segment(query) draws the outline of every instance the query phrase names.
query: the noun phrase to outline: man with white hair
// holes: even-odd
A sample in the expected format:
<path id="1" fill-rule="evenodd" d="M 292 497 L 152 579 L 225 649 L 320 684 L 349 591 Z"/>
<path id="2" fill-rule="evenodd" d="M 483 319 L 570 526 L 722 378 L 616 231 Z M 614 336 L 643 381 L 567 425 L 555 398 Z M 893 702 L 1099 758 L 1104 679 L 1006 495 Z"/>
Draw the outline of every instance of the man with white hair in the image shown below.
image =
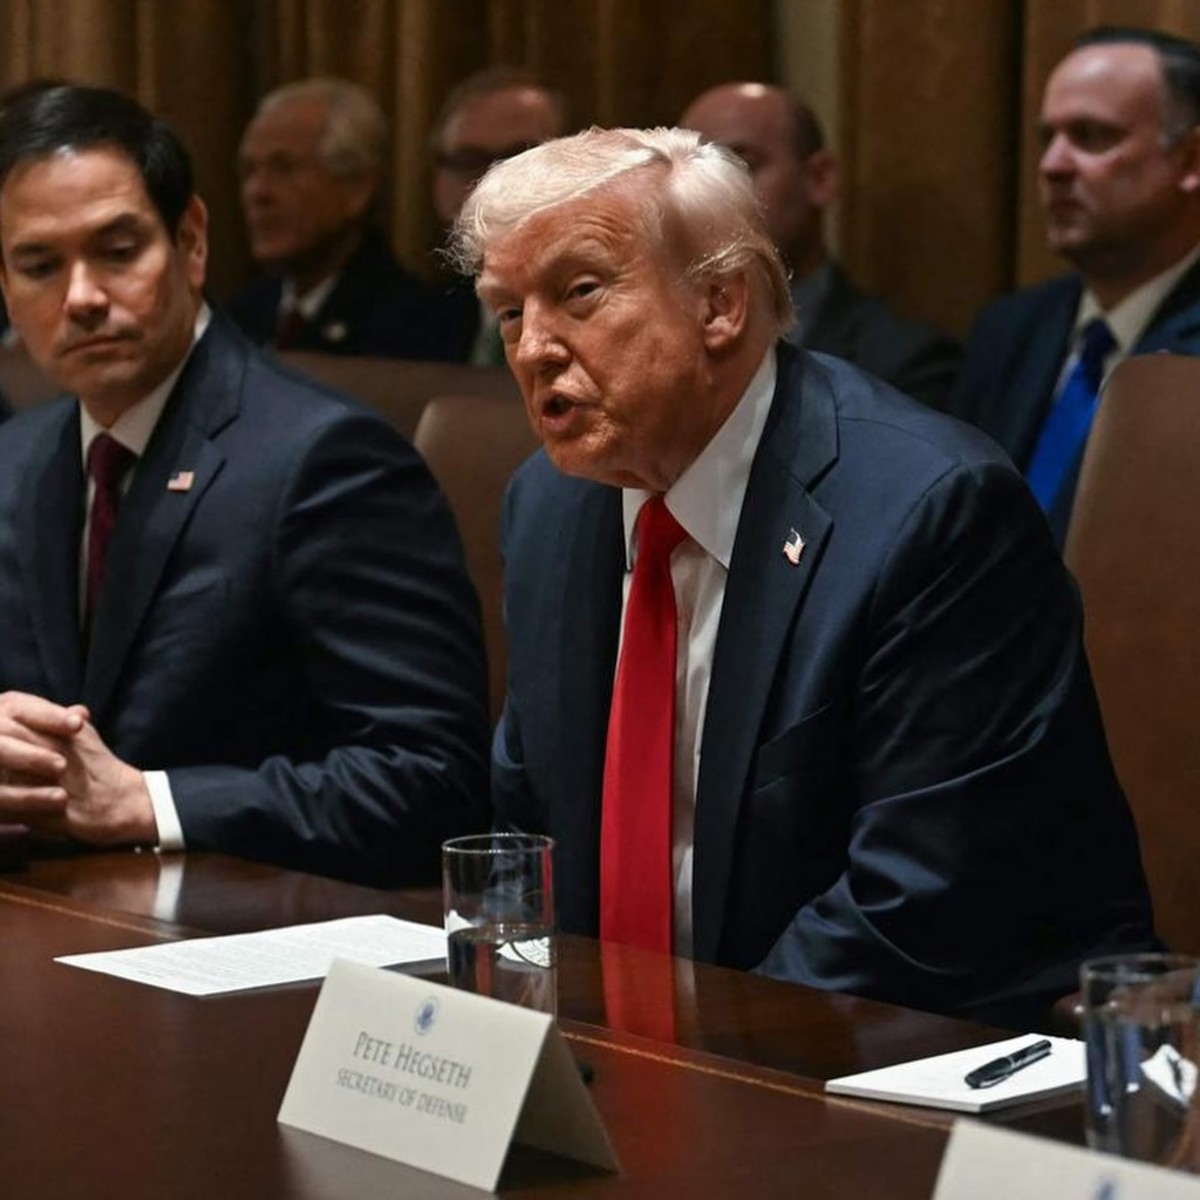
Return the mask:
<path id="1" fill-rule="evenodd" d="M 251 340 L 272 347 L 339 354 L 426 359 L 453 359 L 458 341 L 434 292 L 402 267 L 374 220 L 383 176 L 387 137 L 384 117 L 373 97 L 363 87 L 341 78 L 314 78 L 286 85 L 265 96 L 244 135 L 240 150 L 241 195 L 252 257 L 265 272 L 230 300 L 229 313 Z"/>
<path id="2" fill-rule="evenodd" d="M 493 793 L 501 821 L 556 837 L 558 908 L 563 929 L 913 1006 L 1025 1023 L 1072 987 L 1081 957 L 1151 943 L 1149 905 L 1132 821 L 1109 761 L 1081 642 L 1078 600 L 1032 499 L 1003 455 L 983 436 L 911 401 L 848 364 L 784 344 L 792 307 L 778 253 L 761 224 L 747 172 L 728 151 L 681 130 L 594 130 L 537 147 L 492 168 L 468 199 L 455 230 L 455 252 L 497 319 L 533 424 L 545 446 L 514 478 L 503 516 L 510 668 L 505 710 L 493 744 Z"/>

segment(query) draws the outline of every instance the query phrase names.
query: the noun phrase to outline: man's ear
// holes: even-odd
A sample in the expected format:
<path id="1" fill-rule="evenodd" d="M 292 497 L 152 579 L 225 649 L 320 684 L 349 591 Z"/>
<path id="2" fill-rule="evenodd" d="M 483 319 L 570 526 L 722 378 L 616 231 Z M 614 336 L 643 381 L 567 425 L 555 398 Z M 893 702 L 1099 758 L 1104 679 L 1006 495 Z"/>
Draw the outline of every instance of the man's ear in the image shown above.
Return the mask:
<path id="1" fill-rule="evenodd" d="M 193 194 L 186 207 L 179 223 L 176 242 L 182 256 L 189 283 L 197 295 L 202 291 L 206 276 L 207 258 L 207 236 L 208 216 L 206 206 L 198 195 Z"/>
<path id="2" fill-rule="evenodd" d="M 744 269 L 734 274 L 708 280 L 704 285 L 703 329 L 705 344 L 710 351 L 720 352 L 729 348 L 739 340 L 747 325 L 750 299 L 749 272 Z"/>
<path id="3" fill-rule="evenodd" d="M 1182 158 L 1182 164 L 1178 187 L 1187 194 L 1196 195 L 1200 190 L 1200 126 L 1191 128 L 1177 146 Z"/>
<path id="4" fill-rule="evenodd" d="M 839 188 L 839 176 L 837 160 L 829 149 L 820 149 L 810 154 L 804 162 L 805 185 L 809 202 L 813 207 L 822 210 L 829 208 L 836 200 Z"/>

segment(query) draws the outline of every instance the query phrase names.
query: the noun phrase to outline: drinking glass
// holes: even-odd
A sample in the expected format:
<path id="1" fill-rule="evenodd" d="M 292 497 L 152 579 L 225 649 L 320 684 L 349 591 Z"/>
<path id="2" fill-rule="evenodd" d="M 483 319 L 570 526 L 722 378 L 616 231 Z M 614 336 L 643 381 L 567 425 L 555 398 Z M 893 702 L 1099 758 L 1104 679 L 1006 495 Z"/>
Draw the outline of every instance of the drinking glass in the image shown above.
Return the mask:
<path id="1" fill-rule="evenodd" d="M 1189 956 L 1155 953 L 1098 958 L 1084 963 L 1081 969 L 1082 1015 L 1087 1055 L 1087 1139 L 1092 1147 L 1143 1161 L 1195 1171 L 1200 1170 L 1200 1142 L 1197 1124 L 1200 1096 L 1197 1091 L 1198 1039 L 1200 960 Z"/>
<path id="2" fill-rule="evenodd" d="M 443 844 L 443 881 L 445 926 L 448 937 L 448 975 L 454 987 L 555 1015 L 557 996 L 552 857 L 554 841 L 547 836 L 516 833 L 491 833 L 451 839 Z"/>

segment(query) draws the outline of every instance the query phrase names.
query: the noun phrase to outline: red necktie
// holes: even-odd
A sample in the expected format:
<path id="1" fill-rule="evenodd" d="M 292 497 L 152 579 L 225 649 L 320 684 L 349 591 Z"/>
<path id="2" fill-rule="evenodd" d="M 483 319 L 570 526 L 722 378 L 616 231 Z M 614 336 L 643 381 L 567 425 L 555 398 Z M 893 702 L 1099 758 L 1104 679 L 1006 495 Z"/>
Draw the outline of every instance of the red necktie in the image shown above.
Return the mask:
<path id="1" fill-rule="evenodd" d="M 88 450 L 87 470 L 95 485 L 92 503 L 87 552 L 84 630 L 89 632 L 104 575 L 108 545 L 112 534 L 121 497 L 121 481 L 138 458 L 134 453 L 106 433 L 101 433 L 94 438 Z"/>
<path id="2" fill-rule="evenodd" d="M 669 566 L 670 555 L 686 535 L 658 495 L 644 504 L 637 525 L 637 555 L 625 614 L 622 644 L 609 719 L 603 787 L 601 842 L 601 938 L 670 953 L 672 946 L 672 812 L 676 653 L 676 606 Z"/>
<path id="3" fill-rule="evenodd" d="M 651 1038 L 656 1041 L 670 1043 L 677 1041 L 675 998 L 675 960 L 661 955 L 647 955 L 609 942 L 600 942 L 603 992 L 605 1004 L 605 1023 L 610 1028 Z"/>

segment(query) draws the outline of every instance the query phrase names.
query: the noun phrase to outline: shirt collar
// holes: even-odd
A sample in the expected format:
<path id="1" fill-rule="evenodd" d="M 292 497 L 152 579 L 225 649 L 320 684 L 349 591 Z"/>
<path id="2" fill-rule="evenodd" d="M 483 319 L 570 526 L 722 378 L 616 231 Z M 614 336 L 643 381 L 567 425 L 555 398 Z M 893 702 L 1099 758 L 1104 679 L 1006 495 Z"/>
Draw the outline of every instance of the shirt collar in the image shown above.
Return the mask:
<path id="1" fill-rule="evenodd" d="M 1128 355 L 1141 338 L 1157 310 L 1181 278 L 1200 258 L 1200 244 L 1187 255 L 1168 269 L 1135 290 L 1106 312 L 1090 289 L 1085 290 L 1081 298 L 1073 330 L 1073 337 L 1091 320 L 1097 317 L 1103 317 L 1114 337 L 1117 351 L 1122 355 Z"/>
<path id="2" fill-rule="evenodd" d="M 101 432 L 106 432 L 115 440 L 141 458 L 165 406 L 167 400 L 195 346 L 206 330 L 211 320 L 211 312 L 206 303 L 202 303 L 196 318 L 193 340 L 187 352 L 175 370 L 145 397 L 122 412 L 111 428 L 106 430 L 94 420 L 83 405 L 79 405 L 82 460 L 86 467 L 88 453 L 92 442 Z"/>
<path id="3" fill-rule="evenodd" d="M 340 272 L 335 272 L 300 296 L 297 295 L 294 280 L 288 276 L 283 279 L 280 298 L 280 313 L 286 313 L 296 309 L 307 322 L 314 320 L 340 277 Z"/>
<path id="4" fill-rule="evenodd" d="M 773 398 L 777 372 L 774 346 L 768 349 L 737 405 L 702 451 L 664 495 L 665 505 L 691 538 L 728 570 L 749 474 Z M 627 570 L 632 570 L 635 525 L 639 510 L 652 493 L 641 489 L 622 489 Z"/>

